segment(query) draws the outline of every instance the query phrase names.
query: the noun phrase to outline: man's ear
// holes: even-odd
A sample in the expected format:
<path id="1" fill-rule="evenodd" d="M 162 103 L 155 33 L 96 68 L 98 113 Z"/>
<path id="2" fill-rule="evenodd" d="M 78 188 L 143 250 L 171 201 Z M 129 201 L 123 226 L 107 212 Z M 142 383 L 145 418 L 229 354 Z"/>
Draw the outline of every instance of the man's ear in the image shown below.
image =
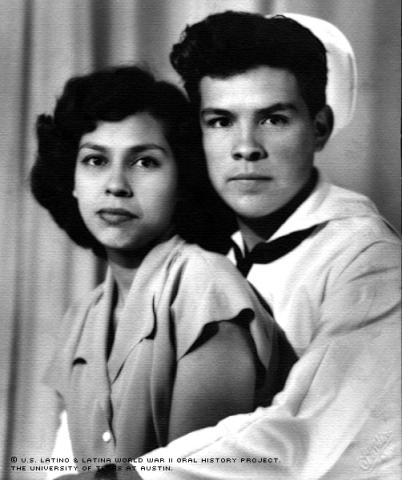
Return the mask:
<path id="1" fill-rule="evenodd" d="M 321 151 L 324 147 L 328 140 L 333 130 L 334 122 L 334 117 L 333 112 L 330 106 L 326 105 L 316 114 L 314 121 L 314 125 L 315 131 L 314 130 L 315 140 L 315 151 Z"/>
<path id="2" fill-rule="evenodd" d="M 77 198 L 77 196 L 75 188 L 74 188 L 72 192 L 73 197 Z"/>

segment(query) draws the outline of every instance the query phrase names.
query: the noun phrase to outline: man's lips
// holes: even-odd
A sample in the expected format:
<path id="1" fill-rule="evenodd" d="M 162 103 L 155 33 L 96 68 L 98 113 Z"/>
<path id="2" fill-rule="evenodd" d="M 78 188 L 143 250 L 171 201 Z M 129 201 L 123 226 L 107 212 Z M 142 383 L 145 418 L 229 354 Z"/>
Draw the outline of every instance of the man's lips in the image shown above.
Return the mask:
<path id="1" fill-rule="evenodd" d="M 248 195 L 253 194 L 251 195 L 259 194 L 268 187 L 268 185 L 274 178 L 266 174 L 256 173 L 251 172 L 249 173 L 238 173 L 233 175 L 229 177 L 227 182 L 229 187 L 234 189 L 237 193 Z"/>
<path id="2" fill-rule="evenodd" d="M 127 209 L 119 208 L 103 208 L 98 211 L 97 214 L 101 219 L 110 224 L 117 224 L 131 220 L 139 217 Z"/>
<path id="3" fill-rule="evenodd" d="M 268 175 L 257 174 L 253 173 L 240 173 L 229 177 L 229 181 L 268 181 L 272 180 L 272 177 Z"/>

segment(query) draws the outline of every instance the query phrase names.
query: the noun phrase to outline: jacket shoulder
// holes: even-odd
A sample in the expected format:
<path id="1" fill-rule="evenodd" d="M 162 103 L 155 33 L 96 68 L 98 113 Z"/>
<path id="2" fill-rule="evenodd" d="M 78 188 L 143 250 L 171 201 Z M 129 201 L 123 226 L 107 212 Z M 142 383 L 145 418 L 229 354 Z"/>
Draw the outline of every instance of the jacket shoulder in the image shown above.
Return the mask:
<path id="1" fill-rule="evenodd" d="M 233 275 L 242 278 L 238 271 L 231 261 L 226 257 L 224 255 L 206 250 L 195 244 L 184 243 L 180 249 L 176 253 L 171 260 L 171 265 L 182 270 L 189 270 L 194 273 L 203 274 L 209 277 L 219 275 Z"/>

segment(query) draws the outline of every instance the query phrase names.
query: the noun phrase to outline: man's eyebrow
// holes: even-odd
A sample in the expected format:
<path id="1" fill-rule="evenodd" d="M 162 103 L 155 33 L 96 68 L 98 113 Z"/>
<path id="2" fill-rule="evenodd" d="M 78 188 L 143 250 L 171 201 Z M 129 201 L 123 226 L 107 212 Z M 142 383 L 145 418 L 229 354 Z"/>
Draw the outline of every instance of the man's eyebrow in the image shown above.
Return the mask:
<path id="1" fill-rule="evenodd" d="M 297 111 L 297 108 L 295 104 L 288 102 L 278 102 L 276 103 L 256 110 L 256 113 L 260 115 L 266 115 L 271 114 L 278 111 L 282 111 L 286 110 Z M 200 111 L 200 115 L 222 115 L 227 116 L 233 114 L 231 110 L 227 109 L 209 107 L 205 107 Z"/>
<path id="2" fill-rule="evenodd" d="M 290 103 L 284 102 L 279 102 L 272 105 L 256 110 L 260 114 L 270 114 L 279 111 L 291 110 L 292 111 L 297 111 L 297 108 L 295 104 L 288 102 Z"/>
<path id="3" fill-rule="evenodd" d="M 162 146 L 154 143 L 145 143 L 147 144 L 142 144 L 127 148 L 133 154 L 141 153 L 148 150 L 159 150 L 167 153 L 166 149 Z M 102 153 L 107 153 L 109 149 L 105 146 L 90 142 L 85 142 L 79 146 L 79 150 L 85 148 L 98 151 Z"/>

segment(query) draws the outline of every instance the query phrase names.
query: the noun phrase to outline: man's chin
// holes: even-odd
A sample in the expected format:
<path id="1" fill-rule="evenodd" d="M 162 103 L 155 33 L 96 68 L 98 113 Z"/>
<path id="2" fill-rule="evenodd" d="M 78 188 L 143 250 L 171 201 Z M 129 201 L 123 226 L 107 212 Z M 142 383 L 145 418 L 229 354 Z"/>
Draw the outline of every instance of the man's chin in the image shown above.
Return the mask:
<path id="1" fill-rule="evenodd" d="M 256 200 L 252 202 L 234 202 L 228 203 L 229 208 L 239 217 L 246 219 L 252 220 L 256 220 L 261 219 L 281 208 L 280 204 L 276 205 L 268 204 L 268 205 L 264 202 Z"/>

